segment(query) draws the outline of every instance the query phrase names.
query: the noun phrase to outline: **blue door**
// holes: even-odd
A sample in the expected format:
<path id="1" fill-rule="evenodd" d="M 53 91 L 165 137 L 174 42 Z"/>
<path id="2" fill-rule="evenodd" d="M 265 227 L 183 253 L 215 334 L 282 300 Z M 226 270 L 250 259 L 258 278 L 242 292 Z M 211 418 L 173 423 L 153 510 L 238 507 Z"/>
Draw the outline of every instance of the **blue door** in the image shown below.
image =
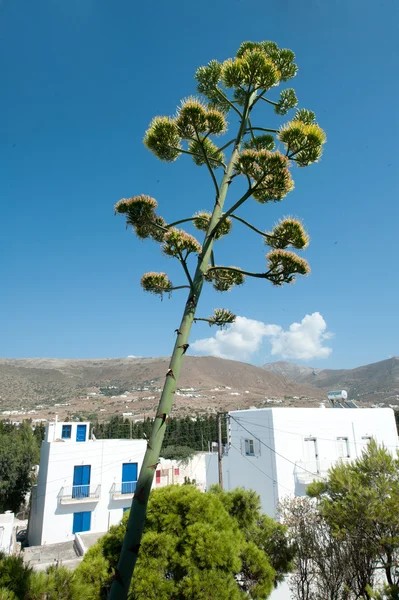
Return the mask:
<path id="1" fill-rule="evenodd" d="M 73 524 L 72 533 L 90 531 L 91 521 L 91 511 L 86 511 L 84 512 L 80 512 L 74 513 L 73 518 Z"/>
<path id="2" fill-rule="evenodd" d="M 85 442 L 86 440 L 86 433 L 87 425 L 77 425 L 76 441 L 79 442 Z"/>
<path id="3" fill-rule="evenodd" d="M 130 494 L 134 493 L 136 488 L 138 467 L 137 463 L 124 463 L 122 466 L 122 494 Z"/>
<path id="4" fill-rule="evenodd" d="M 91 465 L 82 465 L 80 466 L 75 466 L 74 469 L 72 496 L 74 498 L 89 497 L 90 485 Z"/>

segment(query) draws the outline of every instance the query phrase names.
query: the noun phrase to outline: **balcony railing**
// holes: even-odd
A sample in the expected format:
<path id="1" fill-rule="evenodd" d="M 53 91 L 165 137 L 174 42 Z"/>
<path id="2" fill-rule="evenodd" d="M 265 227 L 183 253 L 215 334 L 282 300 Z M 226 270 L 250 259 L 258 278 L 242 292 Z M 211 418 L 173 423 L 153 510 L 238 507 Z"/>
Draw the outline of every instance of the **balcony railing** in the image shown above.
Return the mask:
<path id="1" fill-rule="evenodd" d="M 348 458 L 338 458 L 333 460 L 328 460 L 298 461 L 295 464 L 295 477 L 298 482 L 306 485 L 316 480 L 325 479 L 328 475 L 328 470 L 339 462 L 349 463 L 352 459 Z"/>
<path id="2" fill-rule="evenodd" d="M 119 484 L 114 483 L 111 488 L 110 493 L 113 499 L 121 499 L 132 498 L 134 494 L 136 489 L 137 481 L 130 482 L 123 482 Z"/>
<path id="3" fill-rule="evenodd" d="M 69 504 L 93 502 L 97 502 L 100 498 L 101 486 L 99 485 L 95 486 L 89 485 L 80 485 L 78 486 L 62 487 L 58 495 L 58 499 L 61 504 Z"/>

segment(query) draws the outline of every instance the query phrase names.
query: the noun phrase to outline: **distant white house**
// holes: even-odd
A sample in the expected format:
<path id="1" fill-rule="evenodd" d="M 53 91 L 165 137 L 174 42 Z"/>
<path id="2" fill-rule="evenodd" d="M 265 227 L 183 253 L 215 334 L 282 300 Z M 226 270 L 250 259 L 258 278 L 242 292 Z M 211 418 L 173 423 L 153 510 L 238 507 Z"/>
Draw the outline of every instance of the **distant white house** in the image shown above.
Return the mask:
<path id="1" fill-rule="evenodd" d="M 30 546 L 48 545 L 61 542 L 74 541 L 76 533 L 88 532 L 99 533 L 108 531 L 110 526 L 116 524 L 121 520 L 124 511 L 130 508 L 147 445 L 146 440 L 130 439 L 90 439 L 89 433 L 90 423 L 64 422 L 55 421 L 48 424 L 41 450 L 38 482 L 32 491 L 28 530 L 28 538 Z M 206 482 L 205 454 L 197 454 L 186 463 L 162 459 L 155 472 L 154 487 L 160 487 L 171 483 L 182 484 L 186 478 L 195 479 L 199 489 L 205 489 Z"/>
<path id="2" fill-rule="evenodd" d="M 6 554 L 10 554 L 13 552 L 14 544 L 14 515 L 11 511 L 7 511 L 4 513 L 0 514 L 0 552 Z"/>
<path id="3" fill-rule="evenodd" d="M 230 490 L 239 486 L 257 491 L 261 499 L 263 512 L 275 518 L 279 502 L 286 496 L 305 496 L 307 485 L 315 479 L 326 477 L 328 469 L 339 460 L 348 461 L 358 458 L 372 437 L 383 444 L 394 453 L 398 447 L 398 437 L 393 410 L 388 408 L 322 408 L 270 408 L 235 411 L 229 413 L 229 438 L 228 451 L 223 458 L 223 472 L 224 488 Z M 216 455 L 207 455 L 207 485 L 217 482 Z"/>

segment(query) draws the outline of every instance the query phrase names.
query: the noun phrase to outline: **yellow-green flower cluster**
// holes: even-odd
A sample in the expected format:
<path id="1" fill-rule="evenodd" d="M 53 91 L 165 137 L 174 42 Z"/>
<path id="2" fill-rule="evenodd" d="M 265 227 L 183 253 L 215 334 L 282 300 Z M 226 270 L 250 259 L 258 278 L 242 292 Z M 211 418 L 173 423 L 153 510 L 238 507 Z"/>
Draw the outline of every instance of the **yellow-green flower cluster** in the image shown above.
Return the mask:
<path id="1" fill-rule="evenodd" d="M 222 151 L 208 138 L 202 138 L 200 141 L 194 140 L 190 142 L 189 147 L 189 151 L 193 153 L 193 160 L 197 166 L 201 166 L 206 164 L 206 157 L 211 167 L 211 168 L 215 169 L 219 167 L 223 164 L 224 160 L 224 155 Z"/>
<path id="2" fill-rule="evenodd" d="M 285 283 L 294 283 L 297 274 L 306 275 L 310 274 L 310 268 L 306 260 L 298 256 L 294 253 L 283 249 L 274 249 L 267 255 L 268 267 L 269 270 L 267 278 L 275 285 L 279 286 Z"/>
<path id="3" fill-rule="evenodd" d="M 158 295 L 162 297 L 165 292 L 170 293 L 173 288 L 172 282 L 169 279 L 166 273 L 160 272 L 148 272 L 142 276 L 141 281 L 141 285 L 145 291 Z"/>
<path id="4" fill-rule="evenodd" d="M 180 258 L 184 254 L 197 253 L 198 255 L 201 251 L 201 245 L 195 238 L 195 237 L 180 229 L 173 228 L 165 234 L 162 249 L 163 253 L 168 256 Z"/>
<path id="5" fill-rule="evenodd" d="M 233 286 L 237 285 L 241 285 L 245 282 L 245 277 L 238 267 L 217 267 L 208 269 L 204 276 L 205 280 L 213 283 L 214 290 L 222 292 L 229 291 Z"/>
<path id="6" fill-rule="evenodd" d="M 294 186 L 290 172 L 288 168 L 289 164 L 287 157 L 277 151 L 273 152 L 266 150 L 244 150 L 241 154 L 240 159 L 236 167 L 237 171 L 246 175 L 255 181 L 256 187 L 252 195 L 255 199 L 261 203 L 265 203 L 271 201 L 279 201 L 287 195 L 292 190 Z"/>
<path id="7" fill-rule="evenodd" d="M 158 242 L 162 242 L 164 237 L 166 223 L 162 217 L 156 215 L 155 210 L 158 205 L 155 199 L 146 195 L 141 195 L 126 199 L 124 198 L 117 202 L 115 206 L 115 212 L 126 215 L 126 224 L 132 226 L 137 236 L 142 239 L 151 238 Z"/>
<path id="8" fill-rule="evenodd" d="M 318 161 L 322 154 L 323 146 L 326 141 L 326 134 L 318 124 L 314 122 L 314 113 L 305 109 L 300 109 L 296 114 L 293 120 L 282 127 L 279 132 L 278 139 L 286 145 L 288 154 L 293 157 L 299 166 L 304 167 L 314 162 Z"/>
<path id="9" fill-rule="evenodd" d="M 150 150 L 160 159 L 169 162 L 175 161 L 180 156 L 181 141 L 177 126 L 174 120 L 168 117 L 157 116 L 152 121 L 146 133 L 143 141 L 146 146 Z"/>
<path id="10" fill-rule="evenodd" d="M 224 156 L 218 147 L 209 139 L 209 135 L 221 135 L 227 131 L 227 123 L 223 112 L 205 105 L 199 98 L 189 97 L 179 106 L 176 118 L 162 117 L 157 117 L 153 119 L 144 137 L 144 143 L 159 159 L 173 163 L 183 151 L 182 144 L 183 139 L 189 141 L 189 151 L 193 153 L 193 160 L 199 166 L 205 164 L 207 158 L 213 169 L 223 164 Z"/>
<path id="11" fill-rule="evenodd" d="M 204 211 L 200 211 L 193 216 L 193 223 L 197 230 L 206 232 L 208 230 L 211 219 L 211 213 Z M 231 230 L 232 226 L 232 221 L 229 217 L 221 222 L 216 231 L 215 235 L 215 239 L 219 239 L 223 236 L 228 234 Z"/>
<path id="12" fill-rule="evenodd" d="M 266 54 L 262 49 L 255 48 L 247 50 L 239 57 L 225 61 L 222 66 L 222 71 L 221 78 L 226 88 L 236 88 L 240 86 L 253 86 L 260 89 L 265 90 L 269 89 L 280 81 L 281 74 L 275 64 Z"/>
<path id="13" fill-rule="evenodd" d="M 224 114 L 220 111 L 214 109 L 210 109 L 199 99 L 194 97 L 190 97 L 182 102 L 182 106 L 178 109 L 178 113 L 175 122 L 182 138 L 186 139 L 190 139 L 196 136 L 196 134 L 202 134 L 207 133 L 217 135 L 225 133 L 227 127 L 227 123 Z"/>
<path id="14" fill-rule="evenodd" d="M 275 146 L 275 142 L 274 137 L 270 134 L 265 134 L 256 136 L 245 141 L 243 145 L 243 149 L 263 150 L 267 150 L 272 151 Z"/>
<path id="15" fill-rule="evenodd" d="M 214 309 L 213 315 L 208 318 L 209 326 L 215 325 L 221 328 L 226 328 L 228 324 L 232 324 L 236 320 L 236 316 L 228 309 L 221 308 L 219 309 Z"/>
<path id="16" fill-rule="evenodd" d="M 292 246 L 297 249 L 303 249 L 307 247 L 309 243 L 309 237 L 304 228 L 302 223 L 299 220 L 291 218 L 287 218 L 280 221 L 271 231 L 266 234 L 265 243 L 271 247 L 277 249 L 284 249 L 290 246 Z"/>
<path id="17" fill-rule="evenodd" d="M 237 52 L 236 56 L 240 58 L 244 56 L 247 52 L 260 51 L 268 58 L 271 60 L 280 74 L 280 81 L 286 81 L 295 76 L 297 72 L 297 65 L 293 62 L 295 59 L 295 55 L 290 49 L 280 49 L 276 43 L 271 41 L 255 42 L 250 42 L 248 41 L 241 44 Z"/>
<path id="18" fill-rule="evenodd" d="M 275 107 L 276 114 L 283 115 L 287 114 L 288 111 L 296 106 L 298 102 L 295 91 L 291 88 L 283 89 L 280 94 L 280 98 Z"/>

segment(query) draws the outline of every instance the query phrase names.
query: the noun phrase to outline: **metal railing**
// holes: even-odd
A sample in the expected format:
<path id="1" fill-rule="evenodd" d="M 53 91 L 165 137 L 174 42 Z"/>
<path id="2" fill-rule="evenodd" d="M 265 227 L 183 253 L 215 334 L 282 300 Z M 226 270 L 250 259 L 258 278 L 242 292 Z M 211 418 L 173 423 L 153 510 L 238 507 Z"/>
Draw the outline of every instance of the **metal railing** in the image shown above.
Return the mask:
<path id="1" fill-rule="evenodd" d="M 58 498 L 61 503 L 74 503 L 81 502 L 96 501 L 100 498 L 101 486 L 99 485 L 95 486 L 89 485 L 80 485 L 76 486 L 61 487 Z"/>
<path id="2" fill-rule="evenodd" d="M 135 493 L 137 481 L 132 481 L 130 482 L 123 482 L 116 484 L 115 482 L 112 486 L 110 492 L 113 497 L 122 497 L 131 496 Z"/>
<path id="3" fill-rule="evenodd" d="M 351 461 L 351 458 L 343 457 L 344 458 L 330 459 L 326 459 L 320 460 L 316 459 L 312 461 L 297 461 L 295 464 L 295 475 L 296 479 L 299 483 L 308 484 L 315 480 L 327 478 L 329 469 L 341 461 L 347 463 Z"/>

